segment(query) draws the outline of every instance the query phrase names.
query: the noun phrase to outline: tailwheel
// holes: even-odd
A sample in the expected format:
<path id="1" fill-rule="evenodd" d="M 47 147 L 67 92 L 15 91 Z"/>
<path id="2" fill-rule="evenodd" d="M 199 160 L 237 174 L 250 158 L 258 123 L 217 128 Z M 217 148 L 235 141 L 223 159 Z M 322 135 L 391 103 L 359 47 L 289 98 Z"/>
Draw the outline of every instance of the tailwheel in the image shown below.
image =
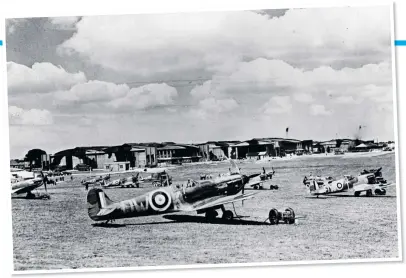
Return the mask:
<path id="1" fill-rule="evenodd" d="M 271 225 L 278 225 L 279 223 L 279 213 L 277 209 L 271 209 L 269 213 L 269 220 Z"/>
<path id="2" fill-rule="evenodd" d="M 232 211 L 228 210 L 227 210 L 223 212 L 222 219 L 225 220 L 229 221 L 233 219 L 234 216 Z"/>
<path id="3" fill-rule="evenodd" d="M 213 210 L 210 210 L 206 212 L 205 217 L 207 222 L 209 222 L 209 223 L 214 221 L 218 215 L 217 211 Z"/>
<path id="4" fill-rule="evenodd" d="M 380 196 L 385 195 L 386 195 L 386 191 L 383 187 L 382 189 L 376 189 L 375 191 L 375 195 L 382 195 Z"/>

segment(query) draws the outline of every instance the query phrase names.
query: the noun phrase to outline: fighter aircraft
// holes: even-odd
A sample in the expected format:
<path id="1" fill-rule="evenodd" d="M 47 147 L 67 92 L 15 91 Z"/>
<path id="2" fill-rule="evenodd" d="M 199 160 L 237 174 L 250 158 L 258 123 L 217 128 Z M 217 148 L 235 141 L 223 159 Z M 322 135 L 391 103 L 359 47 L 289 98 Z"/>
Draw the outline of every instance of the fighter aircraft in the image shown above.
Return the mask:
<path id="1" fill-rule="evenodd" d="M 106 181 L 110 180 L 110 174 L 103 175 L 101 175 L 97 177 L 90 177 L 90 178 L 86 180 L 84 179 L 81 181 L 82 185 L 89 186 L 87 185 L 92 185 L 101 184 L 101 185 L 105 184 Z"/>
<path id="2" fill-rule="evenodd" d="M 25 171 L 18 173 L 22 176 L 16 176 L 13 172 L 11 183 L 11 195 L 18 195 L 26 193 L 26 198 L 33 198 L 37 197 L 32 191 L 43 185 L 47 191 L 46 184 L 47 179 L 43 172 L 29 172 Z M 48 193 L 38 197 L 49 197 Z"/>
<path id="3" fill-rule="evenodd" d="M 346 192 L 351 192 L 357 197 L 361 195 L 364 191 L 367 197 L 378 195 L 386 195 L 386 188 L 392 184 L 388 184 L 387 181 L 382 178 L 381 168 L 378 169 L 366 170 L 356 177 L 349 175 L 343 176 L 345 177 L 341 179 L 335 180 L 331 177 L 314 177 L 304 178 L 303 182 L 309 190 L 311 195 L 315 196 L 324 195 L 333 195 L 337 193 Z"/>
<path id="4" fill-rule="evenodd" d="M 137 175 L 133 175 L 129 177 L 118 179 L 116 179 L 108 183 L 106 183 L 102 184 L 102 187 L 107 188 L 118 187 L 122 187 L 122 188 L 126 187 L 127 188 L 132 187 L 136 187 L 138 188 L 140 184 L 140 179 L 139 177 L 140 173 L 137 173 Z"/>
<path id="5" fill-rule="evenodd" d="M 235 170 L 229 175 L 207 180 L 193 180 L 186 184 L 160 188 L 128 200 L 118 202 L 114 202 L 99 188 L 93 188 L 88 192 L 87 199 L 88 214 L 91 219 L 95 221 L 106 221 L 105 224 L 116 219 L 145 216 L 156 214 L 165 214 L 177 212 L 188 212 L 195 211 L 199 214 L 205 214 L 206 221 L 210 222 L 214 221 L 218 215 L 217 210 L 221 209 L 222 213 L 222 219 L 227 220 L 232 220 L 235 216 L 231 210 L 226 210 L 224 205 L 252 198 L 254 193 L 244 194 L 244 187 L 251 179 L 260 175 L 260 173 L 256 174 L 248 175 L 241 174 L 239 169 L 231 159 L 231 163 Z M 290 224 L 294 224 L 295 216 L 293 210 L 286 210 L 279 214 L 277 210 L 271 210 L 269 216 L 271 224 L 276 224 L 281 220 Z"/>
<path id="6" fill-rule="evenodd" d="M 271 172 L 266 172 L 265 168 L 263 166 L 263 173 L 259 176 L 252 179 L 247 185 L 248 186 L 253 188 L 254 189 L 263 189 L 264 183 L 264 182 L 272 180 L 273 175 L 275 174 L 275 169 L 274 171 L 273 167 Z M 273 190 L 274 189 L 278 189 L 278 186 L 276 185 L 270 185 L 269 189 Z"/>

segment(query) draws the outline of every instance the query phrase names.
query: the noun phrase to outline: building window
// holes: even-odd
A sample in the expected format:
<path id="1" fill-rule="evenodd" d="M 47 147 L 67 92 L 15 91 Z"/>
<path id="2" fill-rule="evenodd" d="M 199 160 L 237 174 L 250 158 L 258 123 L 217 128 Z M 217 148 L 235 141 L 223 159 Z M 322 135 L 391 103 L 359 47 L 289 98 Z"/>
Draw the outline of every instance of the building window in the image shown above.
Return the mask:
<path id="1" fill-rule="evenodd" d="M 120 167 L 121 170 L 123 167 L 123 165 L 119 165 Z"/>

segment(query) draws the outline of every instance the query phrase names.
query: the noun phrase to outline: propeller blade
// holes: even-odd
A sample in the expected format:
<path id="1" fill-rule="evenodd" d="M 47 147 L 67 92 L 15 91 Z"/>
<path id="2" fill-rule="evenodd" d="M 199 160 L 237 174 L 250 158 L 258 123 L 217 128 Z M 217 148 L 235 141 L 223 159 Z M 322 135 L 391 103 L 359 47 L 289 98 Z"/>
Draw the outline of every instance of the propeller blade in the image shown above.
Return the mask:
<path id="1" fill-rule="evenodd" d="M 48 181 L 47 177 L 42 173 L 44 172 L 41 172 L 42 176 L 42 182 L 43 182 L 46 193 L 47 193 L 47 179 Z"/>
<path id="2" fill-rule="evenodd" d="M 234 160 L 230 160 L 230 162 L 232 166 L 232 168 L 235 168 L 236 169 L 236 173 L 240 174 L 240 170 L 238 166 L 236 164 Z"/>

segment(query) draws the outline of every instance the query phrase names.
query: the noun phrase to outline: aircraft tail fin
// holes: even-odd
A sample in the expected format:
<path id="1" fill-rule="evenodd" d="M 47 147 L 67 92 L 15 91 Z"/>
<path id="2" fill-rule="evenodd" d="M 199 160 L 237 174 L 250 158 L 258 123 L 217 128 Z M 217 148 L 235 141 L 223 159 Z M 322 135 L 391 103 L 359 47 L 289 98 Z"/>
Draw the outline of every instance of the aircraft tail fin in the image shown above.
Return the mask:
<path id="1" fill-rule="evenodd" d="M 94 188 L 90 189 L 87 195 L 87 199 L 88 213 L 89 217 L 94 220 L 97 220 L 97 216 L 101 209 L 105 208 L 110 205 L 114 203 L 104 192 L 104 191 L 99 188 Z"/>

